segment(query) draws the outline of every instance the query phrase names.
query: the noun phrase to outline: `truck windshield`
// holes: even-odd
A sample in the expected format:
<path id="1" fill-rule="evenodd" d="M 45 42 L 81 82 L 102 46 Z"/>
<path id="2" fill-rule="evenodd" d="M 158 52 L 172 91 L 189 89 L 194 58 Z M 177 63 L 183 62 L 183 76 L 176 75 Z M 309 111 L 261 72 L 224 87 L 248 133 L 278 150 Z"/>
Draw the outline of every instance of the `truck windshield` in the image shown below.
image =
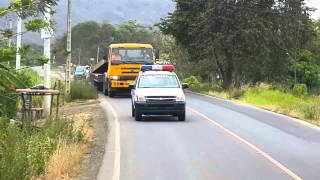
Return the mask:
<path id="1" fill-rule="evenodd" d="M 134 48 L 136 49 L 130 48 L 116 48 L 112 50 L 112 63 L 115 64 L 152 64 L 153 62 L 153 53 L 152 49 L 148 48 Z"/>
<path id="2" fill-rule="evenodd" d="M 141 88 L 179 88 L 180 86 L 177 77 L 174 75 L 145 75 L 141 77 L 140 76 L 138 87 Z"/>

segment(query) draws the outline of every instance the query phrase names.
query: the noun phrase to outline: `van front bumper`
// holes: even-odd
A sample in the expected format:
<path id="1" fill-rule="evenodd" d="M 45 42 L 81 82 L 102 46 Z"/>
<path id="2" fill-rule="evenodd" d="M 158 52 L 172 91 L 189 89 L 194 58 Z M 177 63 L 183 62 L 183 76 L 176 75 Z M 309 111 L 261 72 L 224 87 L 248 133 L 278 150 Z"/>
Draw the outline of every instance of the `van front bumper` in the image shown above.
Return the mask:
<path id="1" fill-rule="evenodd" d="M 166 104 L 158 103 L 160 104 L 146 103 L 135 103 L 135 111 L 142 114 L 147 115 L 178 115 L 185 112 L 186 107 L 186 103 L 184 102 L 178 102 L 174 103 Z"/>

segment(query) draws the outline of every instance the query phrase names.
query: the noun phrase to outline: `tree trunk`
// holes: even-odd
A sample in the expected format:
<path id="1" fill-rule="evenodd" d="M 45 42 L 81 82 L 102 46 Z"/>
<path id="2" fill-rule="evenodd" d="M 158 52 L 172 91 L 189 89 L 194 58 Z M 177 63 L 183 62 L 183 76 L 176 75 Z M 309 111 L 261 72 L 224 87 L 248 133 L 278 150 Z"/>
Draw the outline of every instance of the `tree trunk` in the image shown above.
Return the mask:
<path id="1" fill-rule="evenodd" d="M 234 69 L 233 64 L 233 60 L 232 55 L 228 55 L 226 56 L 226 60 L 225 69 L 223 75 L 223 83 L 224 89 L 229 89 L 231 87 L 232 83 L 232 77 Z"/>
<path id="2" fill-rule="evenodd" d="M 234 67 L 233 65 L 234 69 L 234 75 L 235 85 L 234 83 L 235 87 L 236 88 L 240 88 L 241 87 L 241 83 L 240 72 L 239 67 L 236 63 L 238 62 L 234 61 Z"/>

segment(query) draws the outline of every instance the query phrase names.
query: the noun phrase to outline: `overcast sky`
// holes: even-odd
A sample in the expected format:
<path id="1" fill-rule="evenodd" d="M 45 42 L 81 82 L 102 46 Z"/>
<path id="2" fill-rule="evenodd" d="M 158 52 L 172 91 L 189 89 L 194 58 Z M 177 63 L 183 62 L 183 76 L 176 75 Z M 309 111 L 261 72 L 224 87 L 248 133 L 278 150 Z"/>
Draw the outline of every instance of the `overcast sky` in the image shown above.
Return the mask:
<path id="1" fill-rule="evenodd" d="M 320 18 L 320 0 L 310 0 L 306 2 L 309 7 L 313 7 L 318 9 L 312 14 L 312 18 L 316 19 Z"/>

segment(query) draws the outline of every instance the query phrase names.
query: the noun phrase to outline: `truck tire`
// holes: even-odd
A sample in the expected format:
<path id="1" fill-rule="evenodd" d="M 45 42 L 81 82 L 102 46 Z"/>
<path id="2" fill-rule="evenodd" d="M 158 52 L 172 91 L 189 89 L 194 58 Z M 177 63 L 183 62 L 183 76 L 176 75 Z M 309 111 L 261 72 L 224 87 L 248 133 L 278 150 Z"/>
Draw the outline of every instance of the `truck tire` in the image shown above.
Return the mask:
<path id="1" fill-rule="evenodd" d="M 103 94 L 106 96 L 108 96 L 108 90 L 106 88 L 107 85 L 105 81 L 103 83 Z"/>
<path id="2" fill-rule="evenodd" d="M 110 83 L 108 82 L 106 85 L 107 90 L 106 88 L 107 93 L 110 98 L 114 97 L 114 92 L 111 91 Z"/>
<path id="3" fill-rule="evenodd" d="M 181 121 L 185 121 L 186 114 L 185 116 L 185 111 L 181 113 L 178 115 L 178 120 Z"/>
<path id="4" fill-rule="evenodd" d="M 142 121 L 142 114 L 137 111 L 133 112 L 136 114 L 134 114 L 135 116 L 135 120 L 138 121 Z"/>
<path id="5" fill-rule="evenodd" d="M 112 98 L 114 97 L 114 92 L 110 91 L 110 90 L 109 88 L 108 93 L 109 97 Z"/>

